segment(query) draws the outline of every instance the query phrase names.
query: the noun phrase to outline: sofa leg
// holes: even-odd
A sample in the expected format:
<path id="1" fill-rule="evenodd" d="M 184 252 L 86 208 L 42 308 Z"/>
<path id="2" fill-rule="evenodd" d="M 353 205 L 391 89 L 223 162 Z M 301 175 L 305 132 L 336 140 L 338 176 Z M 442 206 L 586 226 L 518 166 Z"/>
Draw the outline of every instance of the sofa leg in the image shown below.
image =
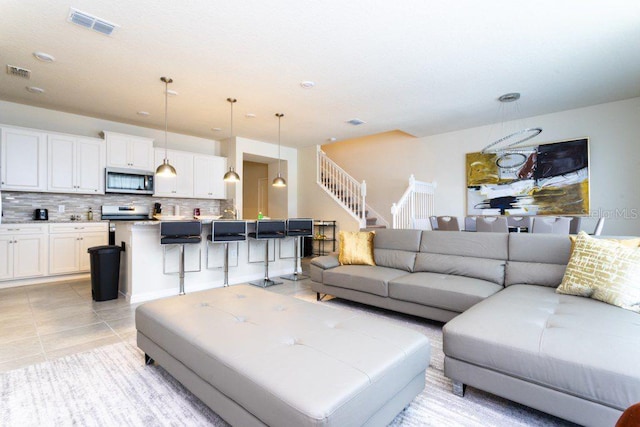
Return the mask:
<path id="1" fill-rule="evenodd" d="M 461 382 L 457 381 L 453 381 L 453 389 L 452 387 L 453 394 L 459 397 L 464 397 L 465 389 L 466 389 L 466 385 Z"/>
<path id="2" fill-rule="evenodd" d="M 149 355 L 145 353 L 145 365 L 151 365 L 155 362 L 154 361 Z"/>

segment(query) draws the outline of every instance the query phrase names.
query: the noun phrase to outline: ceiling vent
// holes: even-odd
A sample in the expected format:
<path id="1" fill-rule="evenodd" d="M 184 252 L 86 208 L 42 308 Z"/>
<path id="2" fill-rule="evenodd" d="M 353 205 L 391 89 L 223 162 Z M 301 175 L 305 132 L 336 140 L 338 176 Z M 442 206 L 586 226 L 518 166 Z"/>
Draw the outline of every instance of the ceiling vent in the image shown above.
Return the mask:
<path id="1" fill-rule="evenodd" d="M 7 65 L 7 73 L 10 75 L 19 77 L 27 79 L 30 79 L 31 74 L 31 70 L 11 65 Z"/>
<path id="2" fill-rule="evenodd" d="M 347 121 L 345 122 L 354 126 L 358 126 L 367 123 L 361 119 L 355 118 Z"/>
<path id="3" fill-rule="evenodd" d="M 70 11 L 67 20 L 70 22 L 105 35 L 111 35 L 118 26 L 105 20 L 70 7 Z"/>

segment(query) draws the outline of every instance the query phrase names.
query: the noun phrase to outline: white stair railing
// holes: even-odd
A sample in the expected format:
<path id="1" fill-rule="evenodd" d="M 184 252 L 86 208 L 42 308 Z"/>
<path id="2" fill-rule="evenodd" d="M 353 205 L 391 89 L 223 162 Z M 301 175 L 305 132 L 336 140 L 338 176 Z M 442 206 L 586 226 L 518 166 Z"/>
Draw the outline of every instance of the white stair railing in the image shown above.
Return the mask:
<path id="1" fill-rule="evenodd" d="M 358 221 L 361 228 L 366 226 L 366 182 L 358 182 L 335 163 L 317 146 L 317 183 L 340 205 L 346 210 Z"/>
<path id="2" fill-rule="evenodd" d="M 436 183 L 432 183 L 420 181 L 416 181 L 414 175 L 411 175 L 409 179 L 409 186 L 399 201 L 393 204 L 391 209 L 392 219 L 392 228 L 397 229 L 430 229 L 429 219 L 435 212 L 434 198 Z"/>

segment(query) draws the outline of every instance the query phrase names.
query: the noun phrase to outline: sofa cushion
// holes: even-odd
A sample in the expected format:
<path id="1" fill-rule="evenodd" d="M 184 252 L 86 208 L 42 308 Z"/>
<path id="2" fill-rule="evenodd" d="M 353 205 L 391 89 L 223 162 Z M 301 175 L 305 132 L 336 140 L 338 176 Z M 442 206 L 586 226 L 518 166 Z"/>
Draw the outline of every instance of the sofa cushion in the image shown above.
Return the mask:
<path id="1" fill-rule="evenodd" d="M 351 265 L 343 265 L 323 272 L 323 283 L 326 285 L 335 286 L 365 292 L 384 297 L 388 297 L 388 282 L 393 279 L 408 274 L 404 271 L 385 267 L 375 266 Z"/>
<path id="2" fill-rule="evenodd" d="M 480 258 L 465 256 L 446 255 L 426 253 L 419 253 L 416 257 L 414 271 L 433 272 L 437 273 L 450 274 L 485 280 L 501 285 L 504 283 L 504 271 L 505 261 L 501 260 Z"/>
<path id="3" fill-rule="evenodd" d="M 577 237 L 574 249 L 568 264 L 561 284 L 557 289 L 558 293 L 590 297 L 640 314 L 640 249 L 627 247 L 613 241 L 596 239 L 589 236 L 585 232 L 580 232 Z"/>
<path id="4" fill-rule="evenodd" d="M 543 263 L 512 261 L 507 261 L 505 268 L 505 287 L 517 284 L 526 284 L 546 286 L 555 288 L 560 285 L 567 265 Z"/>
<path id="5" fill-rule="evenodd" d="M 601 402 L 621 411 L 640 400 L 640 346 L 637 341 L 640 334 L 639 314 L 591 299 L 557 294 L 554 289 L 547 287 L 515 284 L 486 299 L 450 321 L 443 327 L 443 343 L 446 356 L 512 376 L 591 401 Z"/>
<path id="6" fill-rule="evenodd" d="M 373 240 L 375 236 L 375 232 L 371 231 L 363 232 L 339 231 L 339 261 L 341 265 L 375 265 L 373 254 Z"/>
<path id="7" fill-rule="evenodd" d="M 491 295 L 503 289 L 503 287 L 488 281 L 472 278 L 453 275 L 424 272 L 415 272 L 389 281 L 389 296 L 394 299 L 427 305 L 457 312 L 462 312 Z"/>
<path id="8" fill-rule="evenodd" d="M 374 246 L 375 250 L 380 249 L 389 249 L 413 252 L 418 252 L 419 250 L 422 230 L 401 229 L 376 229 L 376 236 L 374 242 Z"/>
<path id="9" fill-rule="evenodd" d="M 420 252 L 488 258 L 502 260 L 506 260 L 508 255 L 508 233 L 482 233 L 451 231 L 427 231 L 423 231 L 420 246 Z"/>
<path id="10" fill-rule="evenodd" d="M 569 259 L 571 245 L 570 241 L 566 235 L 560 235 L 544 233 L 509 233 L 509 260 L 514 261 L 566 265 Z"/>
<path id="11" fill-rule="evenodd" d="M 415 264 L 416 253 L 401 250 L 385 249 L 375 248 L 374 253 L 375 265 L 403 270 L 408 272 L 412 272 Z"/>

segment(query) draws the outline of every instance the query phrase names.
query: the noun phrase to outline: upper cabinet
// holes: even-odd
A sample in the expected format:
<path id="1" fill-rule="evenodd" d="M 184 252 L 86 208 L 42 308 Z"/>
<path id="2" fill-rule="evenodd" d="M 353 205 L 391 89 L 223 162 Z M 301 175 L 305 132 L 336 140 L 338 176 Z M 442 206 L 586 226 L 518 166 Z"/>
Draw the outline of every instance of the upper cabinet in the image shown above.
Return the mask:
<path id="1" fill-rule="evenodd" d="M 173 150 L 167 150 L 167 157 L 170 163 L 176 170 L 176 177 L 167 177 L 155 175 L 154 190 L 154 196 L 167 197 L 175 197 L 190 198 L 194 196 L 193 153 Z M 162 164 L 165 154 L 165 149 L 156 148 L 155 151 L 155 163 Z"/>
<path id="2" fill-rule="evenodd" d="M 147 171 L 155 170 L 154 161 L 153 139 L 104 131 L 104 136 L 106 141 L 107 165 L 109 167 L 136 169 Z"/>
<path id="3" fill-rule="evenodd" d="M 198 198 L 221 199 L 226 199 L 226 183 L 222 180 L 227 168 L 227 159 L 223 157 L 203 155 L 196 154 L 194 157 L 194 197 Z"/>
<path id="4" fill-rule="evenodd" d="M 102 140 L 66 135 L 48 134 L 48 191 L 55 192 L 93 194 L 104 194 L 105 145 Z"/>
<path id="5" fill-rule="evenodd" d="M 0 188 L 5 190 L 26 191 L 47 191 L 47 142 L 45 133 L 23 128 L 3 127 L 0 130 L 0 167 L 1 175 Z"/>

